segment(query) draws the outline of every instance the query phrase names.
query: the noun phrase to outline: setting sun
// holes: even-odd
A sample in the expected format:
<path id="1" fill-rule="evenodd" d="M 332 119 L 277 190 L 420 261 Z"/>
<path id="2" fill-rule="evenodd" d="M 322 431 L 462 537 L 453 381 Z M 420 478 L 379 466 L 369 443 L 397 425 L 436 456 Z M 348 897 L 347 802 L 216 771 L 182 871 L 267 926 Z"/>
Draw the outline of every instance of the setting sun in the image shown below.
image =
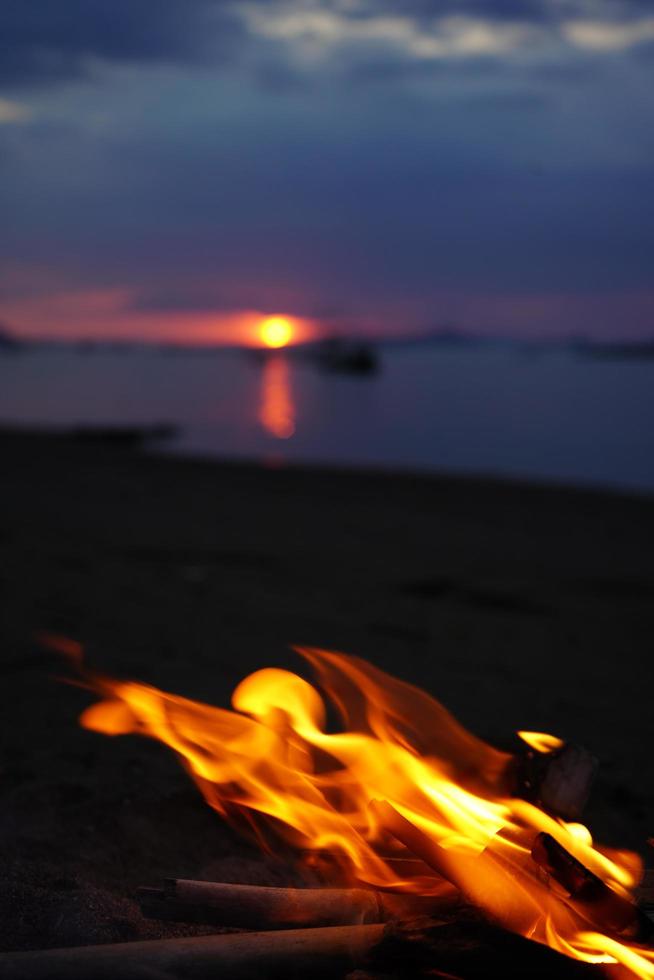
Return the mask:
<path id="1" fill-rule="evenodd" d="M 275 316 L 264 319 L 261 324 L 259 330 L 259 336 L 264 345 L 270 348 L 280 348 L 286 346 L 291 340 L 293 336 L 293 327 L 291 323 L 287 318 L 279 316 Z"/>

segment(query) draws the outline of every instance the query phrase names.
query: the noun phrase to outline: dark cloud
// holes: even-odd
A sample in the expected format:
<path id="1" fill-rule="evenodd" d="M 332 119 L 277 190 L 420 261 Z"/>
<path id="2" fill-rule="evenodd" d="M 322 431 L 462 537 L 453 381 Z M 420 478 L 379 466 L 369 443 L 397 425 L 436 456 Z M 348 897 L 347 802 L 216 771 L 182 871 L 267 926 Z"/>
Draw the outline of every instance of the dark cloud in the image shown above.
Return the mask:
<path id="1" fill-rule="evenodd" d="M 45 265 L 49 256 L 67 256 L 75 275 L 86 282 L 128 285 L 136 291 L 139 310 L 201 310 L 246 307 L 283 309 L 303 314 L 337 299 L 344 310 L 406 299 L 407 304 L 428 303 L 438 289 L 517 289 L 630 288 L 647 280 L 654 239 L 653 180 L 651 173 L 562 169 L 559 160 L 575 139 L 582 148 L 584 133 L 560 132 L 555 146 L 542 133 L 552 112 L 516 95 L 514 103 L 498 105 L 479 96 L 463 108 L 456 104 L 406 107 L 385 97 L 374 115 L 375 99 L 346 106 L 338 99 L 332 116 L 310 96 L 300 117 L 297 101 L 288 112 L 273 97 L 245 129 L 238 114 L 231 124 L 209 129 L 201 124 L 179 141 L 173 121 L 169 132 L 116 137 L 101 145 L 69 136 L 56 146 L 42 133 L 37 145 L 25 131 L 15 173 L 7 173 L 16 203 L 6 209 L 5 248 Z"/>
<path id="2" fill-rule="evenodd" d="M 221 0 L 5 0 L 1 15 L 4 80 L 24 84 L 87 77 L 96 63 L 159 65 L 157 73 L 103 72 L 103 85 L 64 85 L 47 98 L 11 99 L 33 103 L 33 119 L 0 127 L 0 158 L 6 195 L 0 258 L 35 268 L 57 268 L 46 288 L 60 288 L 56 279 L 91 289 L 122 288 L 138 310 L 284 309 L 297 314 L 333 310 L 344 316 L 385 308 L 435 310 L 439 291 L 550 291 L 639 288 L 651 281 L 650 258 L 654 244 L 654 139 L 651 135 L 645 45 L 625 72 L 620 51 L 606 58 L 567 46 L 548 25 L 552 16 L 575 19 L 599 4 L 598 19 L 645 14 L 642 4 L 545 0 L 372 0 L 356 17 L 394 15 L 416 20 L 466 13 L 503 26 L 511 20 L 544 27 L 546 55 L 450 57 L 412 57 L 411 47 L 361 31 L 303 54 L 302 42 L 247 34 L 247 21 Z M 229 58 L 228 72 L 186 71 L 184 66 L 224 65 Z M 258 0 L 273 12 L 279 0 Z M 334 0 L 323 2 L 345 16 Z"/>
<path id="3" fill-rule="evenodd" d="M 375 17 L 381 14 L 410 17 L 426 22 L 449 17 L 468 17 L 486 21 L 509 22 L 538 25 L 556 24 L 563 19 L 592 19 L 622 22 L 652 14 L 652 0 L 370 0 L 348 14 L 332 0 L 322 0 L 321 5 L 324 9 L 338 9 L 341 16 L 348 16 L 353 20 Z M 277 0 L 267 0 L 268 5 L 273 6 Z"/>
<path id="4" fill-rule="evenodd" d="M 94 59 L 121 62 L 189 61 L 206 59 L 211 54 L 215 59 L 226 58 L 236 42 L 245 35 L 239 19 L 217 0 L 3 0 L 0 16 L 0 83 L 7 85 L 36 85 L 58 80 L 66 80 L 84 76 Z"/>
<path id="5" fill-rule="evenodd" d="M 293 84 L 295 77 L 290 69 L 285 72 L 282 57 L 272 58 L 266 50 L 284 48 L 280 42 L 251 37 L 238 6 L 223 0 L 3 0 L 0 16 L 0 84 L 5 87 L 30 86 L 85 77 L 96 61 L 150 64 L 158 62 L 207 63 L 220 65 L 235 59 L 248 41 L 256 47 L 250 68 L 263 82 L 282 89 Z M 322 0 L 321 6 L 355 22 L 386 15 L 415 19 L 417 29 L 437 18 L 463 16 L 498 22 L 513 22 L 536 26 L 554 25 L 563 18 L 593 18 L 624 21 L 651 13 L 651 0 L 608 0 L 592 9 L 585 0 L 457 0 L 372 0 L 348 13 L 333 0 Z M 368 64 L 363 53 L 360 77 L 383 76 L 381 62 Z M 384 70 L 390 76 L 401 71 L 399 57 L 395 64 L 390 58 Z M 259 7 L 273 9 L 282 5 L 282 0 L 258 0 Z M 433 61 L 419 70 L 438 70 Z"/>

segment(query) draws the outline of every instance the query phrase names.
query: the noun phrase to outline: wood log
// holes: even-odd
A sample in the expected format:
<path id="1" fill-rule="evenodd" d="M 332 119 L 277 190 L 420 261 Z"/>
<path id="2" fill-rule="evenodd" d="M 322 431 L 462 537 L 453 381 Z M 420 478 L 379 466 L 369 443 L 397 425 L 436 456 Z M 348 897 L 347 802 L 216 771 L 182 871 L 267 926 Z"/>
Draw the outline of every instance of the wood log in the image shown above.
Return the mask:
<path id="1" fill-rule="evenodd" d="M 350 926 L 195 937 L 27 952 L 0 954 L 0 977 L 4 980 L 136 980 L 219 980 L 222 976 L 234 980 L 259 980 L 263 977 L 277 979 L 317 977 L 341 977 L 354 967 L 363 963 L 372 949 L 382 938 L 386 927 L 380 924 Z"/>
<path id="2" fill-rule="evenodd" d="M 341 851 L 325 849 L 309 850 L 305 849 L 300 852 L 302 863 L 311 871 L 313 880 L 321 882 L 324 887 L 352 887 L 353 879 L 351 864 Z M 379 856 L 399 880 L 422 879 L 424 884 L 431 888 L 437 883 L 445 889 L 445 885 L 423 861 L 413 856 L 380 853 Z"/>
<path id="3" fill-rule="evenodd" d="M 382 827 L 436 872 L 456 887 L 472 905 L 486 910 L 493 909 L 492 916 L 498 924 L 525 935 L 529 934 L 542 913 L 535 898 L 524 890 L 514 888 L 514 871 L 501 857 L 487 849 L 478 854 L 442 847 L 404 817 L 387 801 L 373 801 L 370 805 Z"/>
<path id="4" fill-rule="evenodd" d="M 532 856 L 535 862 L 563 888 L 566 893 L 563 900 L 598 929 L 616 934 L 635 943 L 651 943 L 654 938 L 654 925 L 645 913 L 635 904 L 614 891 L 573 856 L 549 834 L 541 833 L 536 836 L 532 850 Z"/>
<path id="5" fill-rule="evenodd" d="M 454 892 L 443 898 L 387 893 L 366 889 L 309 888 L 305 889 L 270 887 L 178 879 L 166 879 L 163 889 L 138 888 L 137 896 L 142 912 L 146 917 L 171 921 L 200 922 L 253 929 L 272 928 L 276 929 L 378 923 L 397 918 L 408 918 L 431 913 L 447 904 L 456 904 L 458 897 Z"/>
<path id="6" fill-rule="evenodd" d="M 603 975 L 599 967 L 566 958 L 548 948 L 490 925 L 475 909 L 449 910 L 436 920 L 425 918 L 406 923 L 382 924 L 201 937 L 0 955 L 0 977 L 4 980 L 221 980 L 222 976 L 235 980 L 295 980 L 317 977 L 340 979 L 353 969 L 363 968 L 362 977 L 401 980 L 410 977 L 486 980 L 496 976 L 506 980 L 600 980 Z"/>
<path id="7" fill-rule="evenodd" d="M 510 795 L 521 797 L 536 804 L 546 811 L 569 821 L 579 819 L 587 802 L 598 767 L 598 760 L 585 748 L 574 743 L 564 743 L 560 748 L 548 753 L 539 752 L 526 747 L 514 756 L 514 760 L 509 768 L 507 789 Z"/>

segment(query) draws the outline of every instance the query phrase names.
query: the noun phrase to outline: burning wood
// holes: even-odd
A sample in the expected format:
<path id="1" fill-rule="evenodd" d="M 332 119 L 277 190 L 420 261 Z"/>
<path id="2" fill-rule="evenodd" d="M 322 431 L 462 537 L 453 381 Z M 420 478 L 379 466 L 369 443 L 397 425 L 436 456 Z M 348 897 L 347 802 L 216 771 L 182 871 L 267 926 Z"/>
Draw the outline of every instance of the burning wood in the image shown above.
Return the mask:
<path id="1" fill-rule="evenodd" d="M 598 760 L 583 747 L 572 743 L 565 743 L 553 738 L 535 737 L 538 733 L 520 732 L 519 734 L 529 748 L 516 755 L 511 770 L 512 775 L 509 779 L 509 787 L 513 795 L 522 797 L 537 804 L 547 811 L 568 820 L 578 820 L 583 813 L 598 767 Z"/>
<path id="2" fill-rule="evenodd" d="M 547 810 L 570 814 L 580 811 L 596 765 L 588 754 L 545 734 L 521 733 L 531 749 L 521 763 L 466 731 L 435 699 L 356 658 L 315 649 L 299 650 L 317 671 L 322 692 L 293 672 L 274 669 L 261 670 L 244 679 L 232 695 L 233 710 L 223 710 L 176 696 L 134 681 L 118 681 L 84 671 L 88 686 L 104 698 L 83 713 L 82 726 L 111 735 L 138 733 L 163 741 L 177 753 L 211 807 L 225 817 L 248 815 L 260 828 L 265 822 L 296 848 L 335 851 L 350 880 L 373 890 L 408 892 L 427 898 L 440 893 L 445 878 L 490 919 L 506 929 L 587 963 L 616 962 L 631 976 L 654 980 L 654 951 L 634 945 L 650 935 L 628 898 L 639 880 L 638 857 L 595 845 L 587 828 L 555 818 Z M 284 898 L 264 909 L 259 897 L 240 888 L 236 909 L 230 914 L 227 886 L 214 884 L 212 912 L 250 922 L 284 926 L 328 920 L 360 922 L 385 915 L 369 892 L 331 901 L 329 895 Z M 175 882 L 172 896 L 161 893 L 141 897 L 176 915 L 181 903 L 197 909 L 198 888 L 204 889 L 201 907 L 212 907 L 205 885 Z M 342 731 L 329 733 L 324 695 L 342 722 Z M 543 838 L 531 856 L 538 834 L 553 835 L 561 842 L 561 854 Z M 537 860 L 564 889 L 563 895 L 551 888 L 543 876 Z M 419 857 L 419 875 L 406 874 L 406 858 Z M 574 868 L 562 855 L 579 864 L 582 884 L 569 880 Z"/>
<path id="3" fill-rule="evenodd" d="M 438 898 L 377 892 L 369 889 L 310 888 L 305 889 L 269 887 L 178 879 L 167 879 L 162 889 L 140 888 L 136 894 L 142 911 L 146 917 L 183 922 L 200 922 L 245 928 L 285 929 L 302 926 L 308 927 L 379 923 L 398 918 L 406 919 L 435 912 L 441 903 Z M 445 899 L 448 904 L 456 904 L 456 896 Z"/>
<path id="4" fill-rule="evenodd" d="M 515 885 L 515 871 L 501 857 L 486 850 L 480 853 L 466 852 L 441 846 L 400 814 L 387 801 L 372 801 L 371 807 L 382 826 L 409 850 L 457 888 L 474 905 L 485 910 L 489 915 L 504 926 L 525 935 L 531 934 L 541 913 L 536 898 L 523 888 L 512 889 L 511 884 Z M 502 902 L 493 901 L 497 892 L 502 892 Z"/>
<path id="5" fill-rule="evenodd" d="M 591 872 L 569 853 L 550 834 L 542 833 L 536 837 L 532 850 L 532 855 L 537 864 L 566 891 L 566 902 L 596 927 L 625 937 L 635 943 L 650 943 L 654 937 L 654 925 L 648 917 L 638 906 L 609 887 L 596 875 Z"/>
<path id="6" fill-rule="evenodd" d="M 654 924 L 641 908 L 612 889 L 571 855 L 550 834 L 540 833 L 535 839 L 531 854 L 536 864 L 555 880 L 566 892 L 565 902 L 596 929 L 611 933 L 635 944 L 650 944 L 654 936 Z M 505 875 L 507 887 L 511 878 L 515 878 L 516 870 L 496 855 L 485 851 L 478 855 L 453 854 L 430 839 L 386 802 L 377 800 L 372 805 L 383 827 L 423 861 L 458 887 L 473 904 L 485 906 L 484 890 L 487 882 L 500 882 Z M 519 916 L 522 926 L 518 931 L 526 934 L 529 918 L 534 914 L 533 899 L 523 891 L 521 906 L 509 900 L 494 910 L 496 919 L 507 926 Z"/>
<path id="7" fill-rule="evenodd" d="M 351 878 L 351 872 L 341 852 L 337 850 L 316 849 L 300 851 L 302 862 L 327 888 L 336 885 L 347 886 Z M 398 881 L 411 881 L 413 890 L 419 893 L 421 881 L 428 881 L 432 886 L 434 881 L 433 872 L 425 863 L 418 858 L 410 855 L 402 855 L 382 853 L 381 856 L 388 868 L 392 870 Z"/>

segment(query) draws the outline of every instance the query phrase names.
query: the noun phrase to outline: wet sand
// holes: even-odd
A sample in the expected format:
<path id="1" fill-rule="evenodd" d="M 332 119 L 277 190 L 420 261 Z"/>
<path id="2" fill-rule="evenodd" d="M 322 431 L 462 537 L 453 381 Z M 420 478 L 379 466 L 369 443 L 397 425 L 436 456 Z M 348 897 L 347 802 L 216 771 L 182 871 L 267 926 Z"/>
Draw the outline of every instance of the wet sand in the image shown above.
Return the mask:
<path id="1" fill-rule="evenodd" d="M 79 729 L 76 719 L 91 695 L 57 681 L 63 667 L 33 639 L 40 628 L 83 640 L 92 665 L 226 707 L 230 692 L 245 673 L 268 664 L 305 669 L 288 645 L 299 642 L 355 653 L 435 694 L 479 735 L 502 740 L 519 728 L 548 731 L 582 742 L 594 751 L 603 764 L 587 814 L 598 839 L 646 850 L 645 839 L 653 833 L 651 663 L 654 628 L 654 500 L 586 491 L 474 480 L 284 469 L 156 457 L 36 435 L 0 433 L 0 693 L 1 703 L 0 915 L 3 949 L 23 949 L 174 934 L 179 928 L 142 921 L 131 898 L 134 888 L 169 875 L 275 882 L 289 880 L 286 861 L 262 857 L 210 811 L 169 751 L 138 737 L 112 739 Z"/>

